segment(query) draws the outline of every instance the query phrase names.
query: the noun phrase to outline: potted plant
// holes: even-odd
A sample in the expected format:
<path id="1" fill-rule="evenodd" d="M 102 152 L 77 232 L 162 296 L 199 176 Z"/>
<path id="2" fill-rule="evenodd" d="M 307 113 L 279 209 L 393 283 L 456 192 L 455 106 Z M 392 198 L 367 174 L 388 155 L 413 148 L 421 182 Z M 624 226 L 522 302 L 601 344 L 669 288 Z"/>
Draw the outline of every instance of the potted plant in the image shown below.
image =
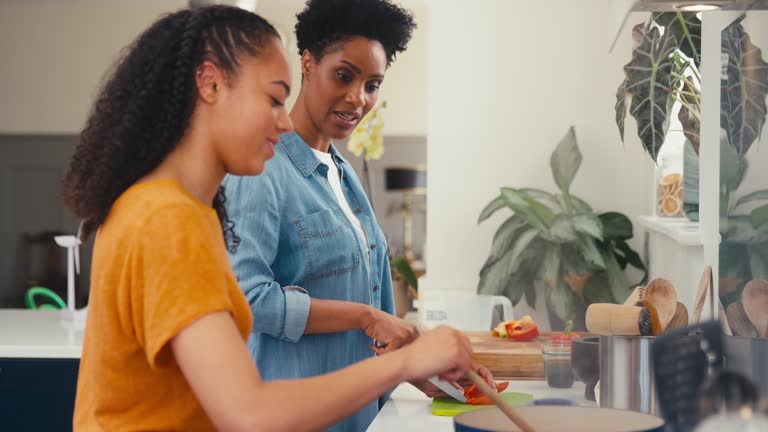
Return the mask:
<path id="1" fill-rule="evenodd" d="M 746 16 L 742 15 L 722 31 L 721 55 L 725 61 L 721 82 L 720 215 L 720 291 L 725 305 L 740 298 L 741 289 L 751 279 L 768 278 L 768 190 L 758 190 L 734 199 L 748 169 L 746 154 L 759 137 L 766 120 L 766 96 L 768 92 L 768 66 L 759 48 L 753 44 L 743 25 Z M 701 96 L 700 91 L 701 81 L 698 69 L 701 61 L 701 23 L 694 13 L 665 12 L 652 14 L 648 21 L 633 27 L 634 45 L 632 59 L 625 66 L 626 77 L 617 91 L 616 120 L 623 141 L 627 103 L 631 100 L 630 112 L 637 122 L 639 136 L 646 150 L 654 161 L 666 137 L 668 123 L 674 103 L 680 103 L 678 115 L 688 142 L 685 148 L 685 178 L 684 202 L 694 202 L 693 213 L 685 213 L 697 221 L 698 197 L 691 194 L 689 190 L 698 188 L 698 161 Z"/>
<path id="2" fill-rule="evenodd" d="M 618 212 L 596 213 L 588 203 L 571 193 L 570 187 L 583 159 L 572 126 L 551 155 L 550 163 L 553 176 L 560 192 L 550 193 L 539 189 L 502 187 L 499 195 L 483 209 L 477 223 L 482 223 L 499 210 L 508 209 L 513 212 L 499 227 L 494 237 L 490 253 L 480 272 L 478 292 L 483 294 L 506 295 L 516 306 L 524 296 L 530 307 L 535 307 L 537 296 L 536 281 L 544 281 L 547 308 L 562 322 L 574 319 L 579 330 L 584 328 L 583 316 L 577 316 L 577 312 L 593 302 L 619 303 L 625 300 L 634 284 L 629 283 L 624 273 L 626 266 L 632 266 L 645 273 L 640 284 L 646 280 L 646 268 L 640 257 L 626 242 L 633 237 L 633 226 L 629 218 Z"/>

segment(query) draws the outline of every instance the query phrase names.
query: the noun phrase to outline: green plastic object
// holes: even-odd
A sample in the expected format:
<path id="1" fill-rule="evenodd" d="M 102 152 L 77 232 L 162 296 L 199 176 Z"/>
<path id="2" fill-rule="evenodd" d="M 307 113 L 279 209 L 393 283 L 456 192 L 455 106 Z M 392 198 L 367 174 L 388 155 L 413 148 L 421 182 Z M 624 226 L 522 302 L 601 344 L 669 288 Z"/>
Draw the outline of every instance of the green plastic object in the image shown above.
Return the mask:
<path id="1" fill-rule="evenodd" d="M 459 402 L 453 399 L 445 398 L 435 398 L 432 403 L 431 414 L 438 416 L 454 416 L 458 414 L 479 409 L 484 409 L 494 407 L 494 405 L 470 405 Z M 529 401 L 533 399 L 533 395 L 525 393 L 509 392 L 503 392 L 499 394 L 507 403 L 513 406 L 526 406 Z"/>
<path id="2" fill-rule="evenodd" d="M 27 308 L 38 310 L 55 310 L 66 309 L 66 304 L 59 295 L 47 288 L 39 286 L 34 286 L 27 290 L 25 299 Z M 55 304 L 44 303 L 38 306 L 35 301 L 35 296 L 41 296 L 53 302 Z"/>

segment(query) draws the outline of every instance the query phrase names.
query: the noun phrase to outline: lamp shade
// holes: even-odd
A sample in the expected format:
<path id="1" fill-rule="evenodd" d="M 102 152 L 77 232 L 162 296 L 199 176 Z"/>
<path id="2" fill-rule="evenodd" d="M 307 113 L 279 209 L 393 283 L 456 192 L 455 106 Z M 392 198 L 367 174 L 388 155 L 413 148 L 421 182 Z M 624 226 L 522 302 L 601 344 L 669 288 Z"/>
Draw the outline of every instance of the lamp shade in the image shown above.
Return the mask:
<path id="1" fill-rule="evenodd" d="M 390 167 L 385 169 L 385 187 L 387 191 L 397 191 L 402 192 L 407 191 L 415 193 L 426 193 L 426 169 L 417 167 Z"/>

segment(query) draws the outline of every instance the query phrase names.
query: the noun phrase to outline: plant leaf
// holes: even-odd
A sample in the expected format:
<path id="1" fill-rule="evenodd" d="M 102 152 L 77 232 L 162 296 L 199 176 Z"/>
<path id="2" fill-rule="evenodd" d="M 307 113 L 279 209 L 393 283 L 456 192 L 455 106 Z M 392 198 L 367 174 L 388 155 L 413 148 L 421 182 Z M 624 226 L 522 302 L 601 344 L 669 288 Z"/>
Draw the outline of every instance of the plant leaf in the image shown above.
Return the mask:
<path id="1" fill-rule="evenodd" d="M 574 318 L 576 306 L 579 302 L 578 297 L 561 281 L 559 279 L 556 286 L 547 290 L 547 303 L 549 307 L 561 320 L 566 321 Z"/>
<path id="2" fill-rule="evenodd" d="M 519 190 L 526 194 L 532 198 L 541 202 L 545 204 L 549 204 L 550 207 L 556 210 L 562 210 L 562 205 L 559 201 L 556 195 L 545 191 L 540 189 L 532 188 L 521 188 L 517 190 Z"/>
<path id="3" fill-rule="evenodd" d="M 392 259 L 392 266 L 408 285 L 412 287 L 414 290 L 418 291 L 418 280 L 410 264 L 406 258 L 402 256 L 399 256 Z"/>
<path id="4" fill-rule="evenodd" d="M 638 126 L 638 134 L 644 147 L 655 162 L 666 135 L 670 116 L 668 105 L 673 80 L 672 73 L 674 66 L 672 55 L 677 48 L 675 37 L 670 31 L 662 36 L 657 28 L 653 28 L 645 34 L 642 44 L 634 49 L 632 59 L 624 67 L 627 79 L 626 90 L 631 96 L 630 114 L 635 118 Z"/>
<path id="5" fill-rule="evenodd" d="M 762 227 L 768 223 L 768 204 L 758 207 L 753 210 L 750 215 L 752 224 L 754 228 L 758 229 Z"/>
<path id="6" fill-rule="evenodd" d="M 652 15 L 654 21 L 659 25 L 665 28 L 665 32 L 669 32 L 673 33 L 680 49 L 686 56 L 692 59 L 698 68 L 701 63 L 701 21 L 695 12 L 657 12 Z"/>
<path id="7" fill-rule="evenodd" d="M 559 214 L 554 219 L 552 225 L 549 230 L 550 237 L 557 242 L 570 242 L 578 240 L 578 236 L 572 220 L 572 216 L 565 214 Z"/>
<path id="8" fill-rule="evenodd" d="M 602 251 L 602 255 L 605 263 L 605 274 L 609 284 L 612 297 L 616 303 L 622 302 L 629 296 L 629 285 L 623 272 L 619 266 L 613 254 L 607 251 Z"/>
<path id="9" fill-rule="evenodd" d="M 700 123 L 696 115 L 700 116 L 700 103 L 701 97 L 700 90 L 693 86 L 688 82 L 683 82 L 682 92 L 678 94 L 683 103 L 678 113 L 678 118 L 683 128 L 684 135 L 692 145 L 697 155 L 699 154 L 700 140 Z"/>
<path id="10" fill-rule="evenodd" d="M 758 190 L 741 197 L 735 202 L 734 210 L 739 207 L 754 201 L 768 200 L 768 190 Z"/>
<path id="11" fill-rule="evenodd" d="M 721 135 L 720 163 L 720 179 L 722 185 L 724 185 L 729 192 L 735 190 L 740 186 L 747 169 L 747 161 L 739 156 L 737 149 L 729 144 L 727 136 Z"/>
<path id="12" fill-rule="evenodd" d="M 618 127 L 620 133 L 621 141 L 624 142 L 625 125 L 625 121 L 627 112 L 627 92 L 626 90 L 627 82 L 626 78 L 620 85 L 617 90 L 616 94 L 615 113 L 615 120 Z"/>
<path id="13" fill-rule="evenodd" d="M 541 266 L 538 271 L 538 277 L 550 287 L 554 288 L 557 284 L 560 277 L 560 247 L 557 246 L 548 248 L 541 263 Z"/>
<path id="14" fill-rule="evenodd" d="M 579 214 L 571 217 L 572 222 L 574 227 L 577 232 L 584 234 L 599 240 L 602 240 L 604 236 L 604 228 L 600 218 L 592 214 Z"/>
<path id="15" fill-rule="evenodd" d="M 743 157 L 755 141 L 760 137 L 768 111 L 766 107 L 766 95 L 768 95 L 768 65 L 762 57 L 761 49 L 754 45 L 741 23 L 744 15 L 722 31 L 722 42 L 721 49 L 723 56 L 727 56 L 727 61 L 725 77 L 721 85 L 721 125 L 725 128 L 730 142 L 735 148 L 739 156 Z"/>
<path id="16" fill-rule="evenodd" d="M 491 248 L 491 251 L 481 271 L 487 267 L 495 263 L 506 254 L 517 239 L 523 228 L 527 226 L 527 222 L 524 218 L 517 215 L 513 215 L 504 222 L 495 233 Z"/>
<path id="17" fill-rule="evenodd" d="M 533 309 L 536 307 L 537 295 L 535 284 L 533 279 L 524 285 L 524 292 L 527 304 Z"/>
<path id="18" fill-rule="evenodd" d="M 763 243 L 759 245 L 754 245 L 748 249 L 751 275 L 751 279 L 768 279 L 768 244 Z"/>
<path id="19" fill-rule="evenodd" d="M 511 188 L 502 188 L 501 193 L 504 200 L 508 207 L 525 217 L 529 223 L 540 231 L 545 232 L 552 222 L 554 218 L 554 214 L 552 210 L 540 202 L 532 198 L 523 191 Z"/>
<path id="20" fill-rule="evenodd" d="M 502 208 L 506 207 L 506 204 L 501 194 L 486 205 L 479 215 L 477 223 L 479 224 L 486 220 L 491 216 L 497 211 Z"/>
<path id="21" fill-rule="evenodd" d="M 633 237 L 633 225 L 629 218 L 622 213 L 614 212 L 605 212 L 598 216 L 603 228 L 603 235 L 605 240 L 614 239 L 626 240 Z"/>
<path id="22" fill-rule="evenodd" d="M 561 140 L 557 147 L 551 156 L 550 163 L 554 179 L 560 190 L 567 194 L 571 184 L 582 162 L 582 155 L 578 145 L 575 133 L 575 129 L 572 125 L 566 134 Z"/>
<path id="23" fill-rule="evenodd" d="M 581 253 L 584 260 L 598 269 L 604 270 L 606 267 L 606 262 L 597 247 L 593 238 L 579 236 L 578 248 Z"/>
<path id="24" fill-rule="evenodd" d="M 611 293 L 609 282 L 605 273 L 601 272 L 592 275 L 587 281 L 584 290 L 584 298 L 590 303 L 614 303 L 615 301 Z"/>
<path id="25" fill-rule="evenodd" d="M 534 228 L 528 228 L 519 235 L 514 244 L 498 261 L 483 268 L 480 273 L 480 281 L 478 287 L 478 292 L 497 295 L 505 291 L 513 274 L 520 268 L 520 264 L 526 259 L 538 253 L 537 248 L 529 247 L 531 243 L 538 235 L 538 231 Z"/>
<path id="26" fill-rule="evenodd" d="M 632 286 L 643 284 L 647 281 L 648 275 L 648 270 L 638 253 L 631 248 L 624 240 L 615 240 L 614 243 L 616 250 L 612 251 L 618 262 L 619 255 L 620 256 L 630 265 L 643 272 L 643 276 L 640 282 Z M 621 256 L 615 251 L 617 250 L 621 252 Z M 623 269 L 625 266 L 619 266 Z"/>
<path id="27" fill-rule="evenodd" d="M 574 195 L 569 195 L 570 200 L 573 207 L 573 213 L 593 213 L 593 209 L 588 203 Z M 565 196 L 562 194 L 557 195 L 557 200 L 559 201 L 561 209 L 566 207 L 565 200 Z"/>

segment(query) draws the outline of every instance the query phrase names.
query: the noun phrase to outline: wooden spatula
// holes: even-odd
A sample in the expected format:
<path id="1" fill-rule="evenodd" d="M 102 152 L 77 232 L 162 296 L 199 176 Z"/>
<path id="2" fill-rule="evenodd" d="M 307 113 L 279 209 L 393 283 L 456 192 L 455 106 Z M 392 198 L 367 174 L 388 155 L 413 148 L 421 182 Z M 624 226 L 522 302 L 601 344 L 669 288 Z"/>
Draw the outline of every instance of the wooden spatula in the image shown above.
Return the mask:
<path id="1" fill-rule="evenodd" d="M 747 315 L 756 329 L 760 337 L 768 337 L 768 281 L 762 280 L 754 280 L 747 283 L 742 294 L 742 301 L 744 309 Z"/>
<path id="2" fill-rule="evenodd" d="M 493 389 L 474 371 L 468 371 L 468 376 L 473 383 L 488 397 L 492 400 L 497 407 L 523 432 L 535 432 L 535 429 L 518 414 L 514 408 L 510 405 Z"/>
<path id="3" fill-rule="evenodd" d="M 688 311 L 685 305 L 681 302 L 677 302 L 675 314 L 665 330 L 666 331 L 670 331 L 682 327 L 686 326 L 688 324 L 689 316 Z"/>
<path id="4" fill-rule="evenodd" d="M 676 291 L 669 280 L 658 278 L 650 282 L 643 291 L 641 300 L 651 302 L 658 312 L 662 330 L 667 328 L 676 312 L 677 308 L 678 300 Z"/>
<path id="5" fill-rule="evenodd" d="M 712 269 L 710 266 L 706 266 L 700 280 L 694 304 L 692 319 L 693 323 L 698 323 L 700 321 L 704 306 L 707 296 L 712 276 Z"/>
<path id="6" fill-rule="evenodd" d="M 757 337 L 758 333 L 747 315 L 741 302 L 734 302 L 729 305 L 726 311 L 726 315 L 731 328 L 735 335 L 749 337 Z"/>

